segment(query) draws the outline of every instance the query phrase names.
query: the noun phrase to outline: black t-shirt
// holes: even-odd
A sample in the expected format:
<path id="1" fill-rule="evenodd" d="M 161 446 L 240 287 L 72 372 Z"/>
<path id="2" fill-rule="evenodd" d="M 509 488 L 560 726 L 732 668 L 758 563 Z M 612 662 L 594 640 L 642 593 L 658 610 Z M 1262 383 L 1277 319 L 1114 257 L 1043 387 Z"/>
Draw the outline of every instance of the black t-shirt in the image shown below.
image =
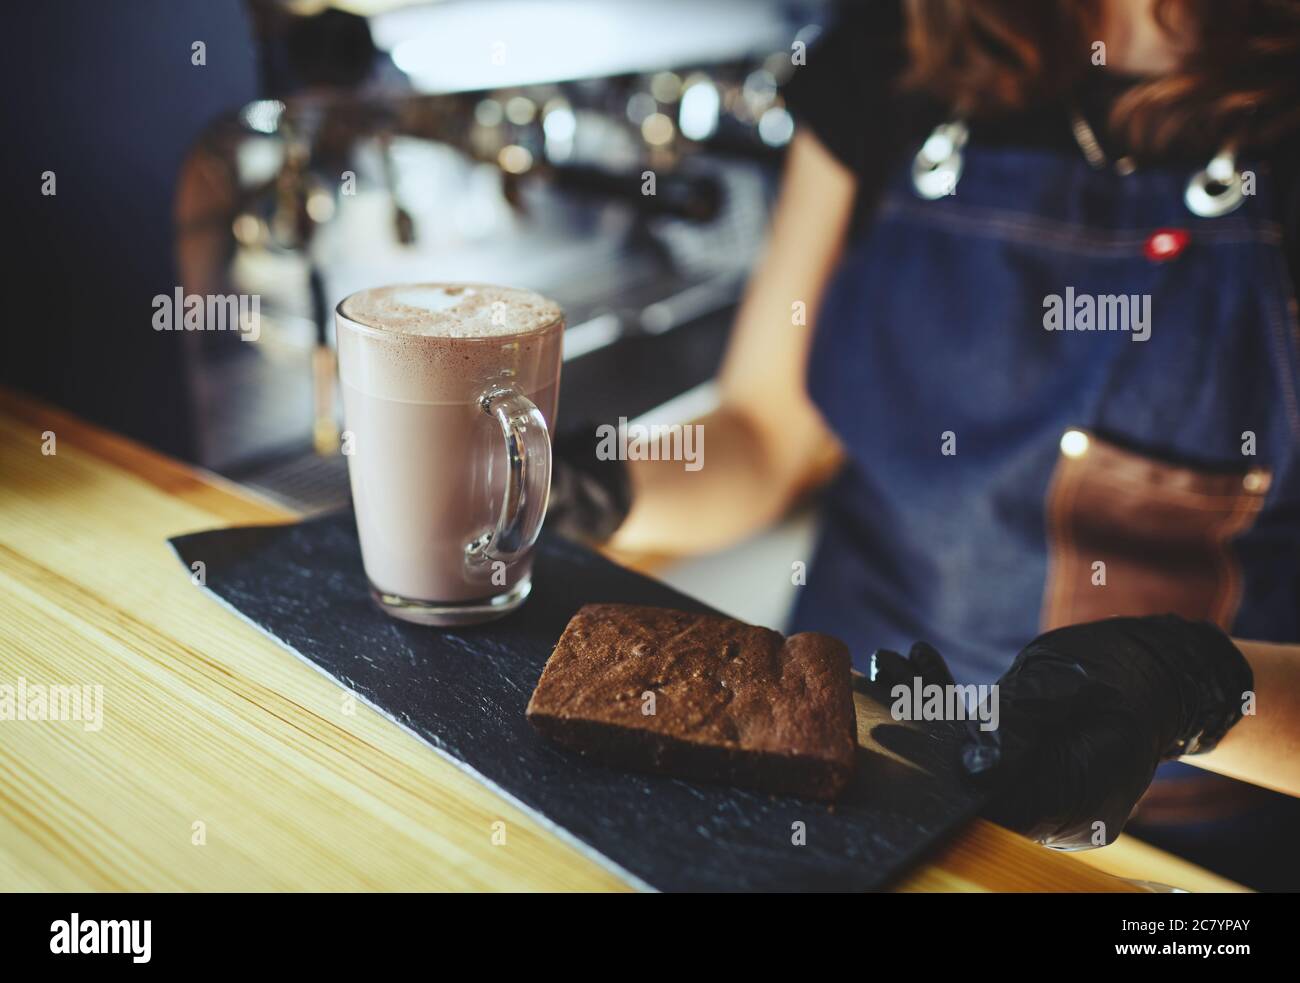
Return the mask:
<path id="1" fill-rule="evenodd" d="M 787 103 L 799 124 L 811 129 L 825 147 L 856 174 L 858 183 L 855 230 L 868 220 L 885 183 L 904 157 L 914 153 L 934 127 L 951 118 L 949 109 L 925 93 L 904 90 L 897 82 L 907 65 L 902 4 L 896 0 L 881 0 L 870 4 L 852 4 L 807 53 L 806 64 L 796 68 L 784 91 Z M 983 143 L 1041 147 L 1082 155 L 1070 125 L 1070 109 L 1076 110 L 1086 119 L 1108 159 L 1115 160 L 1128 153 L 1106 127 L 1111 105 L 1137 78 L 1110 71 L 1088 72 L 1069 104 L 1046 104 L 995 119 L 978 119 L 970 123 L 972 138 Z M 1300 132 L 1266 160 L 1278 184 L 1278 220 L 1284 229 L 1285 247 L 1293 284 L 1300 283 L 1300 137 Z M 1197 158 L 1169 158 L 1158 162 L 1198 169 L 1208 161 L 1207 155 Z"/>

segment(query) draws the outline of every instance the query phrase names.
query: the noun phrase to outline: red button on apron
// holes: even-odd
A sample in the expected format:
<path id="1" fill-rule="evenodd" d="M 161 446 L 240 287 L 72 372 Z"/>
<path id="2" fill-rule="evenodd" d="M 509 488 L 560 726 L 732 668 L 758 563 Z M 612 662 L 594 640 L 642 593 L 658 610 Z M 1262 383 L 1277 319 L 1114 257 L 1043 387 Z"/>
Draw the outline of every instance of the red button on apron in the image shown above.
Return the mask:
<path id="1" fill-rule="evenodd" d="M 1190 241 L 1190 235 L 1186 229 L 1159 229 L 1152 233 L 1144 245 L 1144 253 L 1147 259 L 1153 262 L 1162 262 L 1170 260 L 1176 257 L 1183 251 Z"/>

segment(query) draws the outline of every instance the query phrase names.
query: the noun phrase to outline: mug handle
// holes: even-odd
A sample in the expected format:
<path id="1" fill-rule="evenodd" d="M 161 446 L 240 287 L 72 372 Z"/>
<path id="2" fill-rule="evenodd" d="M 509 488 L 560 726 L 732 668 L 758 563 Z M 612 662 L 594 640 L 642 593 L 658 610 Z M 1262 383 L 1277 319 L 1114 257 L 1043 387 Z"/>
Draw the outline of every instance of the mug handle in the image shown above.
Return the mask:
<path id="1" fill-rule="evenodd" d="M 540 532 L 548 503 L 552 468 L 552 452 L 548 426 L 539 409 L 525 396 L 510 388 L 492 388 L 479 397 L 479 407 L 498 422 L 505 442 L 507 461 L 507 480 L 495 527 L 486 531 L 468 544 L 465 551 L 472 556 L 490 561 L 514 562 L 533 546 Z"/>

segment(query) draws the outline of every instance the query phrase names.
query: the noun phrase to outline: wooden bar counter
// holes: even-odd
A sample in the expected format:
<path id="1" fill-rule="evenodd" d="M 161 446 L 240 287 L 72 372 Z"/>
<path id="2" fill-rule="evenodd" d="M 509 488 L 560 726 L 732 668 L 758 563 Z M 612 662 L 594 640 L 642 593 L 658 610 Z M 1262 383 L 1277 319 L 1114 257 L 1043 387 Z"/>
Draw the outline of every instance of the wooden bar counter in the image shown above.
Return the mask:
<path id="1" fill-rule="evenodd" d="M 109 891 L 628 890 L 626 885 L 368 707 L 346 707 L 339 688 L 191 585 L 165 541 L 172 535 L 225 525 L 286 521 L 292 514 L 210 474 L 178 463 L 38 402 L 0 390 L 0 681 L 103 685 L 103 727 L 92 731 L 79 722 L 0 721 L 0 890 Z M 984 821 L 976 821 L 896 886 L 901 890 L 996 891 L 1102 891 L 1143 889 L 1122 877 L 1157 881 L 1195 890 L 1233 890 L 1237 886 L 1129 838 L 1087 856 L 1055 854 Z M 493 823 L 506 822 L 506 844 L 493 845 Z"/>

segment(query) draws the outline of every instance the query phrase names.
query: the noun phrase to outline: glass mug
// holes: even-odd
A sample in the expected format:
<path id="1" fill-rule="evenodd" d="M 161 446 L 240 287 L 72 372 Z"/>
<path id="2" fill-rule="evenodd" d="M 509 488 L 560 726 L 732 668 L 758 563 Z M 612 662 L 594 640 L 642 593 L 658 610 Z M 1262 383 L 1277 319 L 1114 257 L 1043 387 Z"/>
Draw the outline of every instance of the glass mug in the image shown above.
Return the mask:
<path id="1" fill-rule="evenodd" d="M 343 450 L 347 460 L 363 562 L 373 597 L 384 611 L 397 618 L 425 625 L 460 626 L 491 620 L 518 608 L 531 590 L 532 551 L 544 518 L 551 479 L 551 435 L 557 404 L 564 318 L 557 304 L 529 291 L 475 284 L 420 284 L 375 288 L 350 295 L 336 309 L 337 346 L 344 413 Z"/>

